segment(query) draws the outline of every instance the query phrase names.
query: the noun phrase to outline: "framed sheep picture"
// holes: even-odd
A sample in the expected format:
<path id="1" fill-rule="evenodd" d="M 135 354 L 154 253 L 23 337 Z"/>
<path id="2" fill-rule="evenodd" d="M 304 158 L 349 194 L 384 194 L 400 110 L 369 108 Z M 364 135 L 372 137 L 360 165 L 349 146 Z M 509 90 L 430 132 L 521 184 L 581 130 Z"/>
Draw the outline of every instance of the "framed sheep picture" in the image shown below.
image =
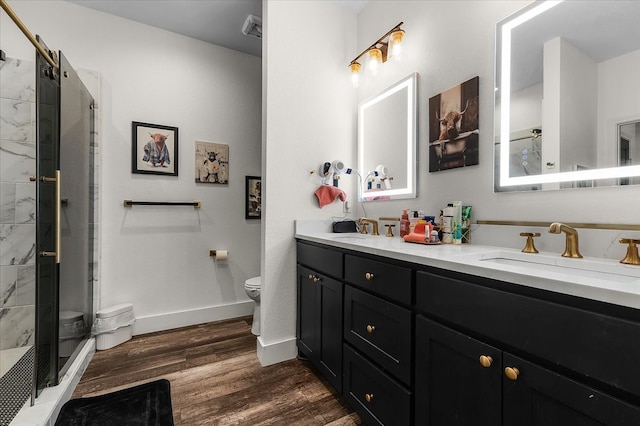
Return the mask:
<path id="1" fill-rule="evenodd" d="M 132 173 L 178 176 L 178 128 L 169 126 L 138 122 L 133 121 L 132 124 Z"/>
<path id="2" fill-rule="evenodd" d="M 212 142 L 195 141 L 195 183 L 223 184 L 228 184 L 229 176 L 229 146 L 225 144 L 211 143 Z"/>
<path id="3" fill-rule="evenodd" d="M 428 99 L 429 101 L 429 171 L 434 172 L 442 170 L 475 165 L 479 164 L 479 77 L 475 77 Z"/>

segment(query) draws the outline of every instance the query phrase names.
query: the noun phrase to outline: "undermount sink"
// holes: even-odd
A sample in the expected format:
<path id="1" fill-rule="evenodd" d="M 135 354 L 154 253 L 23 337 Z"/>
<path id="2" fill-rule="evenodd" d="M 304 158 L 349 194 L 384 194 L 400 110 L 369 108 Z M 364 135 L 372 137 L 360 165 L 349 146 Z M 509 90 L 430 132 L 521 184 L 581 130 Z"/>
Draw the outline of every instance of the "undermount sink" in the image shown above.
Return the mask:
<path id="1" fill-rule="evenodd" d="M 640 280 L 640 266 L 626 265 L 610 260 L 590 258 L 575 259 L 562 257 L 560 254 L 556 255 L 539 253 L 535 254 L 516 252 L 502 251 L 498 252 L 481 253 L 473 255 L 466 255 L 468 261 L 476 261 L 488 265 L 493 265 L 497 267 L 504 266 L 527 270 L 534 275 L 542 271 L 565 275 L 586 277 L 595 279 L 622 282 L 631 282 Z"/>

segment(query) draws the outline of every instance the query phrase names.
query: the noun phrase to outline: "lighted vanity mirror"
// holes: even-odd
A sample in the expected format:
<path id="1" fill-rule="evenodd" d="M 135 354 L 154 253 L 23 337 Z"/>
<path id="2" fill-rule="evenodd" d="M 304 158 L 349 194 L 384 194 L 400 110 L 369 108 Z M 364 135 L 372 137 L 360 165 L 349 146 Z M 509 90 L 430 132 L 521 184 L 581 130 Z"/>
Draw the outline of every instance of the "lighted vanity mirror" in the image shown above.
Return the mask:
<path id="1" fill-rule="evenodd" d="M 412 198 L 416 198 L 416 174 L 417 94 L 417 73 L 413 73 L 380 93 L 360 103 L 358 110 L 358 169 L 362 177 L 360 192 L 360 199 L 364 201 L 373 201 Z"/>
<path id="2" fill-rule="evenodd" d="M 554 189 L 633 184 L 640 183 L 640 41 L 640 1 L 536 1 L 497 25 L 496 42 L 495 158 L 496 162 L 495 191 Z"/>

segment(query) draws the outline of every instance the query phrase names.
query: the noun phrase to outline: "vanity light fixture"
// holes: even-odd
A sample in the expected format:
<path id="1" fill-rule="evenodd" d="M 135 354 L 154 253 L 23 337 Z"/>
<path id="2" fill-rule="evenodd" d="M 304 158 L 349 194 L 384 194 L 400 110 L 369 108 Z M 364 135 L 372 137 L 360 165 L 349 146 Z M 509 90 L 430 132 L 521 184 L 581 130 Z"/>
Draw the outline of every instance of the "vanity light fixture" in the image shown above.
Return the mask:
<path id="1" fill-rule="evenodd" d="M 349 65 L 353 86 L 357 88 L 359 81 L 359 74 L 361 67 L 360 59 L 364 56 L 366 57 L 366 67 L 368 72 L 375 77 L 380 66 L 389 59 L 393 58 L 397 60 L 401 58 L 402 46 L 402 41 L 404 37 L 405 31 L 401 29 L 403 22 L 400 22 L 381 37 L 374 43 L 363 51 L 352 60 Z"/>

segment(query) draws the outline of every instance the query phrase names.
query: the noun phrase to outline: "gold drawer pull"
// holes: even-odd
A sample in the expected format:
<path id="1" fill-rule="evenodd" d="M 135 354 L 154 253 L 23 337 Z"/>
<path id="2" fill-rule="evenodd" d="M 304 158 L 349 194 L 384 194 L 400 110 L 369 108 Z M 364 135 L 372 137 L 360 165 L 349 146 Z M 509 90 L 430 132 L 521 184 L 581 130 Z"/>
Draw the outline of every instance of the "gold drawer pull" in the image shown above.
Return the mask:
<path id="1" fill-rule="evenodd" d="M 507 367 L 503 370 L 507 378 L 511 380 L 517 380 L 517 379 L 520 374 L 519 369 L 515 367 Z"/>
<path id="2" fill-rule="evenodd" d="M 374 396 L 371 392 L 371 394 L 367 393 L 366 395 L 365 393 L 365 398 L 366 402 L 370 403 L 373 400 Z"/>
<path id="3" fill-rule="evenodd" d="M 367 272 L 366 274 L 365 272 L 365 279 L 368 280 L 372 280 L 374 278 L 374 274 L 372 273 Z"/>
<path id="4" fill-rule="evenodd" d="M 482 355 L 479 357 L 479 361 L 482 366 L 483 367 L 487 368 L 490 367 L 493 361 L 492 356 Z"/>
<path id="5" fill-rule="evenodd" d="M 375 330 L 375 326 L 371 325 L 367 325 L 366 329 L 368 333 L 373 333 Z"/>

